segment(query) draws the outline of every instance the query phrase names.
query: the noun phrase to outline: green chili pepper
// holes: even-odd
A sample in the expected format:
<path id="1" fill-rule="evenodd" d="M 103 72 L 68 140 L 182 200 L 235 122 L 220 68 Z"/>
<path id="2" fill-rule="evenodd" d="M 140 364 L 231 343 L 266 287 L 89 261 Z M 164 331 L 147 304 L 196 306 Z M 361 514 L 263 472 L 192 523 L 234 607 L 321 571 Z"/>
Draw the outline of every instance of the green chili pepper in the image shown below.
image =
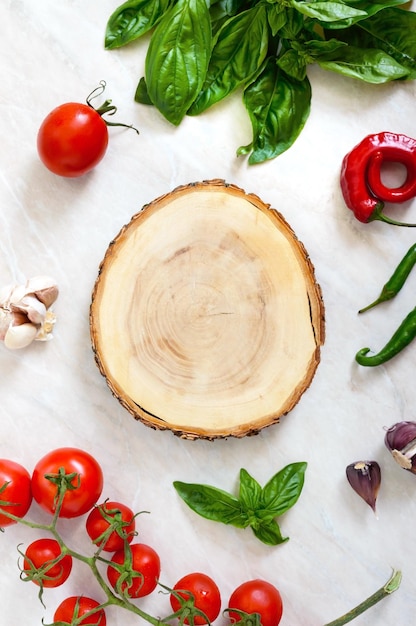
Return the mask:
<path id="1" fill-rule="evenodd" d="M 400 262 L 390 278 L 383 287 L 379 297 L 374 302 L 358 311 L 358 313 L 362 313 L 385 301 L 392 299 L 400 291 L 414 266 L 416 263 L 416 244 L 413 244 Z"/>
<path id="2" fill-rule="evenodd" d="M 358 351 L 355 357 L 356 361 L 361 365 L 366 366 L 376 366 L 384 363 L 391 359 L 404 349 L 416 336 L 416 306 L 406 317 L 388 342 L 378 353 L 371 356 L 365 356 L 370 352 L 370 348 L 364 348 Z"/>

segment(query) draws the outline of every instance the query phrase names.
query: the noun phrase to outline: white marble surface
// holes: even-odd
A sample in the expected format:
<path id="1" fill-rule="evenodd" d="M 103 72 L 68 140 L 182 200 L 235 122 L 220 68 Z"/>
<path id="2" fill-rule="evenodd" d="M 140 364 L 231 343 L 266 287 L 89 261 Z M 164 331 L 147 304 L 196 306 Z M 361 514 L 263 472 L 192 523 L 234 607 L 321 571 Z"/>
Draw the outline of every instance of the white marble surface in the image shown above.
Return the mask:
<path id="1" fill-rule="evenodd" d="M 213 576 L 223 592 L 224 607 L 231 591 L 244 580 L 261 576 L 278 586 L 285 601 L 281 626 L 321 626 L 351 608 L 386 581 L 393 566 L 403 571 L 401 590 L 354 622 L 361 625 L 413 624 L 416 611 L 416 555 L 413 528 L 416 509 L 416 477 L 398 468 L 384 447 L 384 427 L 404 419 L 414 420 L 416 353 L 414 346 L 380 368 L 359 368 L 353 354 L 366 344 L 379 349 L 415 303 L 416 270 L 397 299 L 362 317 L 356 311 L 373 299 L 395 265 L 416 238 L 415 230 L 358 223 L 342 202 L 338 181 L 341 158 L 367 134 L 385 130 L 416 136 L 414 117 L 416 82 L 370 87 L 311 67 L 309 74 L 313 89 L 312 114 L 294 147 L 276 160 L 252 168 L 234 155 L 237 147 L 250 141 L 250 126 L 238 94 L 201 117 L 185 119 L 178 129 L 167 124 L 154 109 L 135 105 L 132 96 L 143 69 L 147 41 L 112 53 L 103 49 L 104 26 L 119 0 L 3 0 L 0 5 L 1 48 L 0 131 L 0 277 L 2 285 L 41 273 L 55 276 L 61 291 L 55 309 L 58 319 L 53 342 L 32 344 L 26 351 L 9 352 L 0 344 L 1 425 L 0 456 L 13 458 L 32 470 L 37 460 L 52 448 L 70 444 L 90 451 L 101 462 L 105 476 L 104 496 L 125 501 L 135 509 L 152 512 L 139 518 L 140 539 L 154 546 L 162 556 L 162 582 L 171 586 L 183 574 L 200 569 Z M 178 185 L 218 177 L 256 194 L 284 215 L 310 253 L 326 304 L 327 336 L 316 377 L 296 408 L 280 423 L 249 439 L 212 441 L 182 441 L 168 432 L 156 432 L 137 422 L 114 400 L 94 362 L 89 337 L 89 304 L 98 266 L 110 241 L 142 206 Z M 203 520 L 186 508 L 173 489 L 172 480 L 205 482 L 233 492 L 241 466 L 263 483 L 285 464 L 302 459 L 309 463 L 302 499 L 281 520 L 282 531 L 291 537 L 287 544 L 273 549 L 257 542 L 250 530 L 242 531 Z M 36 132 L 45 115 L 60 103 L 84 98 L 104 78 L 107 82 L 107 94 L 118 107 L 118 119 L 139 126 L 141 137 L 121 129 L 110 129 L 110 146 L 104 160 L 89 176 L 72 180 L 56 177 L 45 169 L 36 155 Z M 16 525 L 0 537 L 0 581 L 2 597 L 2 624 L 33 625 L 52 621 L 54 608 L 63 597 L 77 592 L 99 597 L 95 583 L 81 567 L 64 587 L 46 593 L 46 610 L 37 599 L 37 588 L 19 581 L 16 545 L 37 538 L 26 529 Z M 345 482 L 345 465 L 364 458 L 378 459 L 383 473 L 377 519 Z M 66 538 L 79 549 L 86 547 L 82 520 L 62 524 Z M 109 626 L 132 626 L 138 619 L 119 610 L 108 611 Z M 142 604 L 156 614 L 163 614 L 168 601 L 157 593 Z M 415 201 L 395 210 L 395 215 L 416 221 Z"/>

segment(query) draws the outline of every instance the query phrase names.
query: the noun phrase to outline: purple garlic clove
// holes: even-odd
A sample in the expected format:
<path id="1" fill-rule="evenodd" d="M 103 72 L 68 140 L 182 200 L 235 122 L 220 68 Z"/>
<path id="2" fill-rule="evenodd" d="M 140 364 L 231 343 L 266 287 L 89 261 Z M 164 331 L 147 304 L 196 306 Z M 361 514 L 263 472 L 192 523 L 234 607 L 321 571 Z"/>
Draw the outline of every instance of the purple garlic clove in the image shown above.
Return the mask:
<path id="1" fill-rule="evenodd" d="M 395 461 L 403 468 L 415 474 L 416 474 L 416 422 L 408 421 L 403 421 L 395 424 L 386 431 L 385 440 L 385 445 L 391 453 Z"/>
<path id="2" fill-rule="evenodd" d="M 358 461 L 347 466 L 346 471 L 347 480 L 356 493 L 376 512 L 376 502 L 381 482 L 381 470 L 379 464 L 375 461 Z"/>

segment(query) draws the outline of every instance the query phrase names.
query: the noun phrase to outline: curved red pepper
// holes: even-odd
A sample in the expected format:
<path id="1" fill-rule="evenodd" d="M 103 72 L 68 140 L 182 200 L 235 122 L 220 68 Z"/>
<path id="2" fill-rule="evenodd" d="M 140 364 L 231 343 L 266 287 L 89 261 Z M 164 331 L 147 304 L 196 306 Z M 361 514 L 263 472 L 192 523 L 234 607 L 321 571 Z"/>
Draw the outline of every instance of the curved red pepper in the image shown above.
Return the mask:
<path id="1" fill-rule="evenodd" d="M 346 205 L 352 210 L 356 218 L 363 223 L 379 220 L 395 225 L 401 226 L 416 227 L 416 224 L 409 224 L 393 220 L 383 214 L 384 202 L 398 203 L 407 201 L 416 196 L 416 140 L 405 135 L 388 132 L 383 132 L 367 136 L 344 157 L 341 170 L 341 188 Z M 406 180 L 401 186 L 394 188 L 388 188 L 381 181 L 381 166 L 386 162 L 403 164 L 406 169 Z"/>

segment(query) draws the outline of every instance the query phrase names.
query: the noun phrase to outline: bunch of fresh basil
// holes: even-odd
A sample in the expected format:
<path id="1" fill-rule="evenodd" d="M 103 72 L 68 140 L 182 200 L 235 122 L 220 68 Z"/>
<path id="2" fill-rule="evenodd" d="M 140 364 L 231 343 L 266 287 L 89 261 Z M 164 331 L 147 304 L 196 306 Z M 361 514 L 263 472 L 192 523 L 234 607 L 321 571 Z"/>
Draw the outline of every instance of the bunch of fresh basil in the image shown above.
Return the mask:
<path id="1" fill-rule="evenodd" d="M 243 91 L 243 100 L 252 124 L 252 143 L 238 149 L 237 155 L 249 154 L 248 163 L 255 164 L 274 158 L 288 149 L 300 134 L 309 115 L 312 95 L 307 70 L 308 64 L 316 64 L 325 69 L 374 84 L 400 79 L 416 79 L 416 13 L 398 6 L 405 4 L 404 0 L 303 0 L 128 0 L 111 15 L 106 27 L 105 48 L 110 49 L 124 46 L 152 30 L 145 62 L 145 77 L 140 79 L 135 95 L 136 102 L 154 105 L 170 123 L 178 126 L 185 115 L 198 115 L 240 87 Z"/>

